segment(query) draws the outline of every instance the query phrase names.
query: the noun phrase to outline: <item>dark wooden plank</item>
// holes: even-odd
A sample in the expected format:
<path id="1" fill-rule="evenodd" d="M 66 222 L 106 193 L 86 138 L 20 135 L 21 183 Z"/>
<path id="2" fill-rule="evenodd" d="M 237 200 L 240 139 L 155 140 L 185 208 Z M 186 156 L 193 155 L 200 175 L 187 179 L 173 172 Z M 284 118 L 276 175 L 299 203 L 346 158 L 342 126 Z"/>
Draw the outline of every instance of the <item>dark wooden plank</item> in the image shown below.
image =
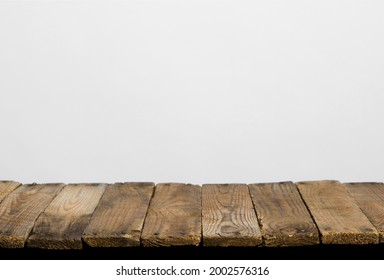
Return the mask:
<path id="1" fill-rule="evenodd" d="M 35 222 L 38 217 L 61 190 L 65 184 L 43 184 L 33 185 L 22 185 L 6 197 L 0 205 L 0 247 L 7 248 L 20 248 L 24 247 L 25 242 L 29 234 L 33 227 Z"/>
<path id="2" fill-rule="evenodd" d="M 0 181 L 0 203 L 4 200 L 6 196 L 7 196 L 18 187 L 22 184 L 21 183 L 13 181 Z"/>
<path id="3" fill-rule="evenodd" d="M 51 249 L 82 249 L 82 235 L 102 195 L 105 190 L 106 184 L 71 184 L 64 187 L 62 191 L 57 196 L 49 205 L 38 219 L 27 242 L 28 247 Z"/>
<path id="4" fill-rule="evenodd" d="M 348 190 L 355 199 L 358 205 L 363 212 L 368 218 L 378 231 L 380 239 L 380 243 L 384 243 L 384 183 L 345 183 Z"/>
<path id="5" fill-rule="evenodd" d="M 201 239 L 201 187 L 196 185 L 172 183 L 164 183 L 157 185 L 147 213 L 141 238 L 142 246 L 199 246 Z"/>
<path id="6" fill-rule="evenodd" d="M 140 237 L 149 203 L 154 189 L 154 183 L 118 183 L 108 186 L 99 203 L 92 217 L 92 218 L 83 235 L 83 240 L 89 245 L 93 247 L 121 247 L 140 246 Z"/>
<path id="7" fill-rule="evenodd" d="M 253 207 L 251 199 L 247 185 L 243 184 L 205 184 L 202 188 L 202 212 L 203 242 L 204 246 L 256 246 L 262 244 L 262 238 L 255 211 Z"/>
<path id="8" fill-rule="evenodd" d="M 319 233 L 316 226 L 298 191 L 296 185 L 291 182 L 281 182 L 279 183 L 253 184 L 249 185 L 251 195 L 257 214 L 261 228 L 265 246 L 293 246 L 314 245 L 320 243 Z"/>
<path id="9" fill-rule="evenodd" d="M 321 241 L 325 244 L 374 244 L 379 242 L 379 236 L 377 231 L 368 219 L 362 212 L 351 195 L 350 195 L 345 186 L 336 181 L 315 181 L 311 182 L 301 182 L 297 183 L 298 188 L 318 227 L 321 235 Z"/>

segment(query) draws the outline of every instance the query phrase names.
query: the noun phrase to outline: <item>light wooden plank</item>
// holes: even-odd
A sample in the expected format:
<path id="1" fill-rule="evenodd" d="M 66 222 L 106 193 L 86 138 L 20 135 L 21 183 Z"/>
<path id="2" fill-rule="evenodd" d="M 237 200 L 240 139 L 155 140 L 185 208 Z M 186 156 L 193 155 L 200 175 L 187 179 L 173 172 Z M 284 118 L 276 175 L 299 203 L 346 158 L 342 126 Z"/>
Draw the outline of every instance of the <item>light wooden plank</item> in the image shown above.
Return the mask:
<path id="1" fill-rule="evenodd" d="M 368 218 L 378 231 L 380 239 L 380 243 L 384 243 L 384 183 L 345 183 L 348 190 L 355 199 L 358 205 L 363 212 Z"/>
<path id="2" fill-rule="evenodd" d="M 99 203 L 92 217 L 92 218 L 83 235 L 83 240 L 92 247 L 123 247 L 140 246 L 140 237 L 149 203 L 154 189 L 154 183 L 117 183 L 108 186 Z"/>
<path id="3" fill-rule="evenodd" d="M 63 188 L 59 195 L 55 198 L 38 219 L 34 228 L 27 242 L 27 247 L 50 249 L 82 249 L 82 235 L 102 195 L 105 190 L 106 184 L 69 184 Z"/>
<path id="4" fill-rule="evenodd" d="M 199 246 L 201 239 L 201 187 L 196 185 L 172 183 L 163 183 L 157 185 L 147 213 L 141 238 L 142 246 Z"/>
<path id="5" fill-rule="evenodd" d="M 22 184 L 21 183 L 13 181 L 0 181 L 0 203 L 4 200 L 6 196 L 7 196 L 18 187 Z"/>
<path id="6" fill-rule="evenodd" d="M 0 205 L 0 247 L 7 248 L 20 248 L 24 247 L 25 242 L 29 234 L 32 229 L 37 218 L 60 191 L 63 188 L 64 184 L 33 184 L 31 185 L 22 185 L 6 197 Z"/>
<path id="7" fill-rule="evenodd" d="M 345 186 L 336 181 L 316 181 L 312 182 L 300 182 L 296 184 L 320 231 L 322 244 L 374 244 L 379 242 L 379 236 L 377 231 L 368 219 L 362 212 L 351 196 L 348 192 Z"/>
<path id="8" fill-rule="evenodd" d="M 281 182 L 279 183 L 253 184 L 249 185 L 251 195 L 257 214 L 261 228 L 265 246 L 293 246 L 314 245 L 320 243 L 319 233 L 317 228 L 297 189 L 296 185 L 291 182 Z"/>
<path id="9" fill-rule="evenodd" d="M 247 185 L 243 184 L 207 184 L 202 186 L 202 214 L 203 236 L 203 246 L 256 246 L 262 244 L 262 237 Z"/>

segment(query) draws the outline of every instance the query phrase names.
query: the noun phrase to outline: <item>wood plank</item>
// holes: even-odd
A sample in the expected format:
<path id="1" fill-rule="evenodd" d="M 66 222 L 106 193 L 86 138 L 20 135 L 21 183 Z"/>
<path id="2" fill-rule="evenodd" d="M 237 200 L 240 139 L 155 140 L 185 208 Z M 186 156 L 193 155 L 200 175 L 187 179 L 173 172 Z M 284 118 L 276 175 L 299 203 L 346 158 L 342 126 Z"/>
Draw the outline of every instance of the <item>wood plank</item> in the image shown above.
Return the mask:
<path id="1" fill-rule="evenodd" d="M 362 211 L 376 228 L 378 230 L 379 234 L 380 243 L 384 243 L 384 183 L 345 183 L 348 190 L 354 198 Z"/>
<path id="2" fill-rule="evenodd" d="M 6 197 L 0 205 L 0 247 L 7 248 L 20 248 L 24 247 L 25 242 L 29 234 L 33 227 L 35 222 L 38 217 L 61 190 L 65 184 L 32 184 L 30 185 L 22 185 Z"/>
<path id="3" fill-rule="evenodd" d="M 142 246 L 199 246 L 201 239 L 201 187 L 196 185 L 172 183 L 163 183 L 157 185 L 147 213 L 141 238 Z"/>
<path id="4" fill-rule="evenodd" d="M 140 237 L 149 203 L 154 189 L 154 183 L 117 183 L 108 186 L 99 203 L 92 217 L 92 218 L 83 235 L 83 240 L 92 247 L 121 247 L 140 246 Z"/>
<path id="5" fill-rule="evenodd" d="M 0 181 L 0 203 L 4 200 L 6 196 L 7 196 L 18 187 L 22 184 L 21 183 L 13 181 Z"/>
<path id="6" fill-rule="evenodd" d="M 28 247 L 51 249 L 82 249 L 82 235 L 106 187 L 106 184 L 70 184 L 64 187 L 64 188 L 46 209 L 38 219 L 34 228 L 27 242 Z"/>
<path id="7" fill-rule="evenodd" d="M 378 232 L 368 219 L 362 212 L 351 195 L 349 193 L 344 185 L 336 181 L 315 181 L 311 182 L 301 182 L 297 183 L 298 188 L 306 204 L 320 231 L 322 244 L 373 244 L 378 243 L 379 239 Z"/>
<path id="8" fill-rule="evenodd" d="M 319 233 L 316 226 L 298 191 L 296 185 L 291 182 L 282 182 L 278 183 L 252 184 L 249 187 L 251 195 L 256 211 L 258 219 L 260 224 L 265 246 L 293 246 L 314 245 L 320 243 Z"/>
<path id="9" fill-rule="evenodd" d="M 204 246 L 256 246 L 262 244 L 262 237 L 257 218 L 252 202 L 247 185 L 243 184 L 205 184 L 202 188 L 202 211 L 203 243 Z"/>

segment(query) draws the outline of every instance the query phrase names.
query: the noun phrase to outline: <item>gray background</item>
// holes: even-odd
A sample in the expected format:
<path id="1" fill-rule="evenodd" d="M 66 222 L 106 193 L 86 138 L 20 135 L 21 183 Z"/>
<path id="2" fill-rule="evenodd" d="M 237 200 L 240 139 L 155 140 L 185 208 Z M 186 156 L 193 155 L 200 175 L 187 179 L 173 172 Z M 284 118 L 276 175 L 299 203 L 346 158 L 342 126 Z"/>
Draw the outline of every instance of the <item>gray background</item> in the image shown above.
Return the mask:
<path id="1" fill-rule="evenodd" d="M 280 0 L 258 1 L 166 1 L 95 2 L 89 1 L 0 2 L 0 178 L 18 180 L 22 182 L 58 182 L 175 181 L 197 183 L 220 182 L 260 182 L 290 180 L 338 179 L 344 181 L 383 181 L 384 128 L 384 2 L 365 0 L 284 1 Z"/>

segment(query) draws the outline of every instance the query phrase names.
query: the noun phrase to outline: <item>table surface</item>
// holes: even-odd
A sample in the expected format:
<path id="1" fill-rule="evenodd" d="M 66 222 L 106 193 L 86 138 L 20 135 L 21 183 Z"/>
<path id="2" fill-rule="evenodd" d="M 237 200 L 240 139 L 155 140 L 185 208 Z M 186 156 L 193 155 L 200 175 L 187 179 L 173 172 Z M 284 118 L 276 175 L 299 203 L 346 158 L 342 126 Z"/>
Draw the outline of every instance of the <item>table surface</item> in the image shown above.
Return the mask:
<path id="1" fill-rule="evenodd" d="M 338 244 L 363 245 L 383 243 L 384 238 L 384 183 L 344 183 L 334 180 L 320 181 L 237 184 L 205 184 L 201 186 L 181 183 L 157 183 L 145 182 L 70 184 L 23 184 L 13 181 L 0 181 L 0 248 L 81 249 L 87 246 L 98 248 L 194 246 L 207 247 L 281 247 L 323 246 L 321 244 Z"/>

